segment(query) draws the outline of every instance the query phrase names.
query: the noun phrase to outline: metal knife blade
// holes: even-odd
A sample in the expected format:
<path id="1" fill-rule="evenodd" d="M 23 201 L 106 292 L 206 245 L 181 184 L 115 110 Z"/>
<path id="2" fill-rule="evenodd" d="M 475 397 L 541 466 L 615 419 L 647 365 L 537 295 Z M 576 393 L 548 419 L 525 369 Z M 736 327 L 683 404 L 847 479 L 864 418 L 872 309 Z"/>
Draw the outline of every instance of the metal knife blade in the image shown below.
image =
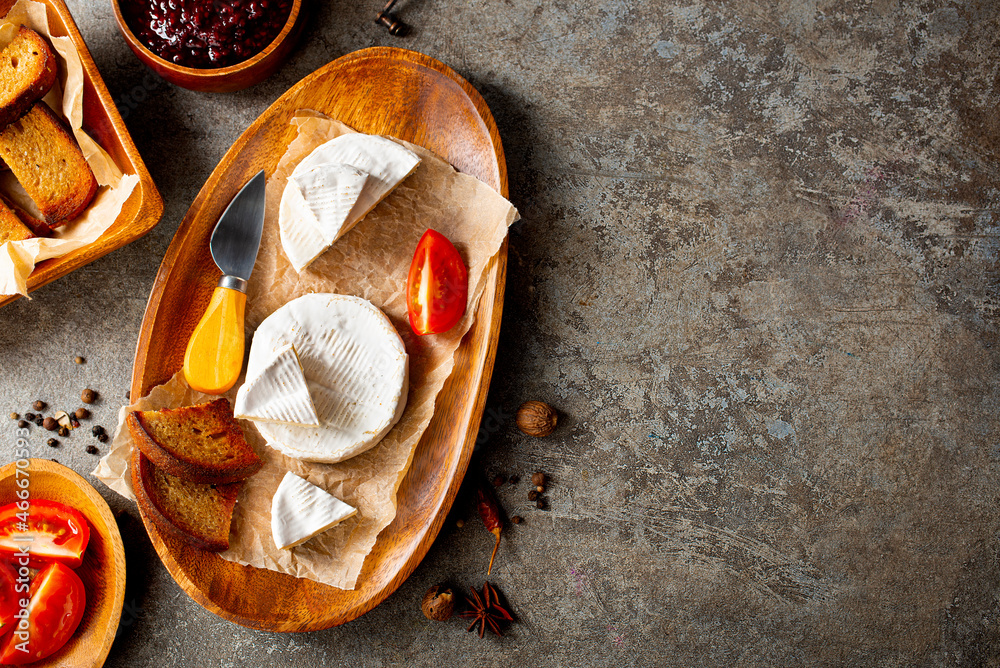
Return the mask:
<path id="1" fill-rule="evenodd" d="M 266 178 L 263 169 L 249 181 L 237 193 L 221 216 L 211 236 L 210 243 L 210 251 L 215 262 L 224 275 L 220 285 L 244 291 L 253 269 L 259 248 L 264 218 L 265 188 Z M 239 279 L 227 281 L 227 278 Z"/>

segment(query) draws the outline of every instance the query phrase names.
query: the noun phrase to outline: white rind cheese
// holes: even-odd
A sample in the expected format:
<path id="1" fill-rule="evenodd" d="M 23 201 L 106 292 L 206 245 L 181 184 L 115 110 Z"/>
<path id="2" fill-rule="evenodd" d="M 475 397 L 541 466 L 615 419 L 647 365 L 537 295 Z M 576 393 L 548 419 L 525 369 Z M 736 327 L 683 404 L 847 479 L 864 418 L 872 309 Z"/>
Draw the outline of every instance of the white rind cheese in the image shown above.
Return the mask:
<path id="1" fill-rule="evenodd" d="M 297 271 L 301 271 L 355 225 L 399 184 L 416 169 L 420 162 L 419 156 L 393 140 L 375 135 L 352 133 L 339 136 L 317 147 L 296 166 L 286 184 L 279 207 L 279 233 L 286 253 Z M 360 191 L 343 220 L 338 222 L 341 209 L 353 195 L 354 180 L 346 175 L 349 168 L 365 175 Z"/>
<path id="2" fill-rule="evenodd" d="M 289 178 L 297 179 L 317 166 L 328 163 L 349 165 L 369 175 L 363 190 L 348 219 L 351 225 L 359 221 L 400 183 L 416 169 L 420 162 L 419 156 L 395 141 L 381 136 L 358 133 L 349 133 L 337 137 L 317 147 L 296 166 Z"/>
<path id="3" fill-rule="evenodd" d="M 404 410 L 408 387 L 408 356 L 402 341 L 389 319 L 367 300 L 352 296 L 328 294 L 309 294 L 287 303 L 264 320 L 255 332 L 248 361 L 247 378 L 254 378 L 269 364 L 277 351 L 290 344 L 296 351 L 320 424 L 316 426 L 255 422 L 255 426 L 270 446 L 286 455 L 306 461 L 333 463 L 355 456 L 377 444 L 400 418 Z"/>
<path id="4" fill-rule="evenodd" d="M 304 172 L 297 177 L 288 179 L 279 207 L 279 234 L 284 252 L 298 272 L 311 263 L 358 221 L 348 222 L 351 211 L 361 194 L 368 175 L 357 168 L 342 164 L 322 164 Z"/>
<path id="5" fill-rule="evenodd" d="M 234 407 L 234 417 L 258 421 L 319 426 L 320 422 L 310 395 L 308 386 L 294 347 L 290 344 L 278 349 L 257 375 L 249 379 L 238 391 Z"/>
<path id="6" fill-rule="evenodd" d="M 272 499 L 271 514 L 272 538 L 279 549 L 288 549 L 301 544 L 357 513 L 357 509 L 339 500 L 317 486 L 288 471 L 281 482 Z"/>

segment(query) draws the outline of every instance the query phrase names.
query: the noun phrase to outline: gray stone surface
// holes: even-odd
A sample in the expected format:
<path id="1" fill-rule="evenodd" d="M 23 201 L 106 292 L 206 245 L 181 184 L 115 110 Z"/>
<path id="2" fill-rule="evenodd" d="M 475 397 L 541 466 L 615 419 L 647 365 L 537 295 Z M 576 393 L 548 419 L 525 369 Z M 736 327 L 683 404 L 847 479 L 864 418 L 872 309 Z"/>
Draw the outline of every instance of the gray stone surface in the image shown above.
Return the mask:
<path id="1" fill-rule="evenodd" d="M 184 212 L 220 157 L 248 124 L 294 82 L 335 57 L 370 45 L 401 44 L 453 66 L 480 90 L 496 116 L 508 158 L 512 198 L 524 217 L 512 232 L 504 324 L 488 410 L 499 417 L 482 454 L 487 473 L 550 473 L 549 512 L 529 508 L 526 482 L 500 489 L 507 511 L 527 519 L 506 532 L 493 576 L 520 618 L 504 639 L 478 639 L 457 622 L 432 624 L 417 609 L 425 588 L 443 579 L 462 586 L 480 584 L 492 540 L 463 498 L 419 569 L 383 605 L 344 627 L 293 636 L 250 631 L 212 616 L 183 594 L 153 553 L 132 507 L 95 482 L 113 508 L 128 511 L 123 527 L 130 550 L 126 614 L 107 666 L 523 665 L 552 666 L 1000 666 L 998 500 L 1000 485 L 998 310 L 1000 11 L 994 2 L 594 2 L 401 2 L 398 12 L 416 31 L 400 41 L 371 23 L 382 2 L 320 2 L 296 53 L 274 78 L 246 92 L 213 96 L 181 90 L 149 76 L 118 35 L 107 0 L 68 2 L 167 204 L 163 220 L 148 236 L 0 310 L 0 393 L 3 415 L 40 397 L 54 404 L 73 403 L 85 384 L 102 391 L 95 420 L 111 428 L 127 388 L 139 325 L 158 265 Z M 563 413 L 559 429 L 548 439 L 529 439 L 515 430 L 510 415 L 526 399 L 548 400 Z M 95 464 L 76 437 L 50 453 L 82 473 Z"/>

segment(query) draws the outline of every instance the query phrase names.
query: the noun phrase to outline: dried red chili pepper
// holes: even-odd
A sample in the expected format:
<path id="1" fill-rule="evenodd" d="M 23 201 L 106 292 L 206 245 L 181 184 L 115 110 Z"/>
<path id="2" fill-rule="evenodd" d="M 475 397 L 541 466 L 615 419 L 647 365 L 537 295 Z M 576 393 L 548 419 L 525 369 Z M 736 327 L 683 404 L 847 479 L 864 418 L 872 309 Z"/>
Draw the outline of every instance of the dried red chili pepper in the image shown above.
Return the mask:
<path id="1" fill-rule="evenodd" d="M 480 515 L 487 530 L 496 535 L 496 542 L 490 560 L 487 575 L 489 576 L 496 553 L 500 543 L 501 534 L 503 522 L 503 516 L 497 501 L 487 486 L 481 480 L 477 488 L 477 504 Z"/>

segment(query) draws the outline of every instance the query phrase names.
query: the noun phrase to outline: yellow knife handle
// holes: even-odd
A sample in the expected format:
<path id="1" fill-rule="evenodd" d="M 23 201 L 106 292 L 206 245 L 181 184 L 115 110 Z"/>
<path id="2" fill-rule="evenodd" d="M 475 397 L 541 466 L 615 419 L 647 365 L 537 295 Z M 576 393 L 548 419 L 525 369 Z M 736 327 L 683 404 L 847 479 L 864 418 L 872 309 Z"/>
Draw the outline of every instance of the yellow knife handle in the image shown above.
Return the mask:
<path id="1" fill-rule="evenodd" d="M 242 370 L 244 351 L 244 317 L 246 301 L 246 293 L 222 286 L 215 288 L 210 303 L 192 335 L 185 353 L 183 369 L 185 378 L 190 387 L 204 393 L 217 395 L 225 392 L 235 384 Z"/>

